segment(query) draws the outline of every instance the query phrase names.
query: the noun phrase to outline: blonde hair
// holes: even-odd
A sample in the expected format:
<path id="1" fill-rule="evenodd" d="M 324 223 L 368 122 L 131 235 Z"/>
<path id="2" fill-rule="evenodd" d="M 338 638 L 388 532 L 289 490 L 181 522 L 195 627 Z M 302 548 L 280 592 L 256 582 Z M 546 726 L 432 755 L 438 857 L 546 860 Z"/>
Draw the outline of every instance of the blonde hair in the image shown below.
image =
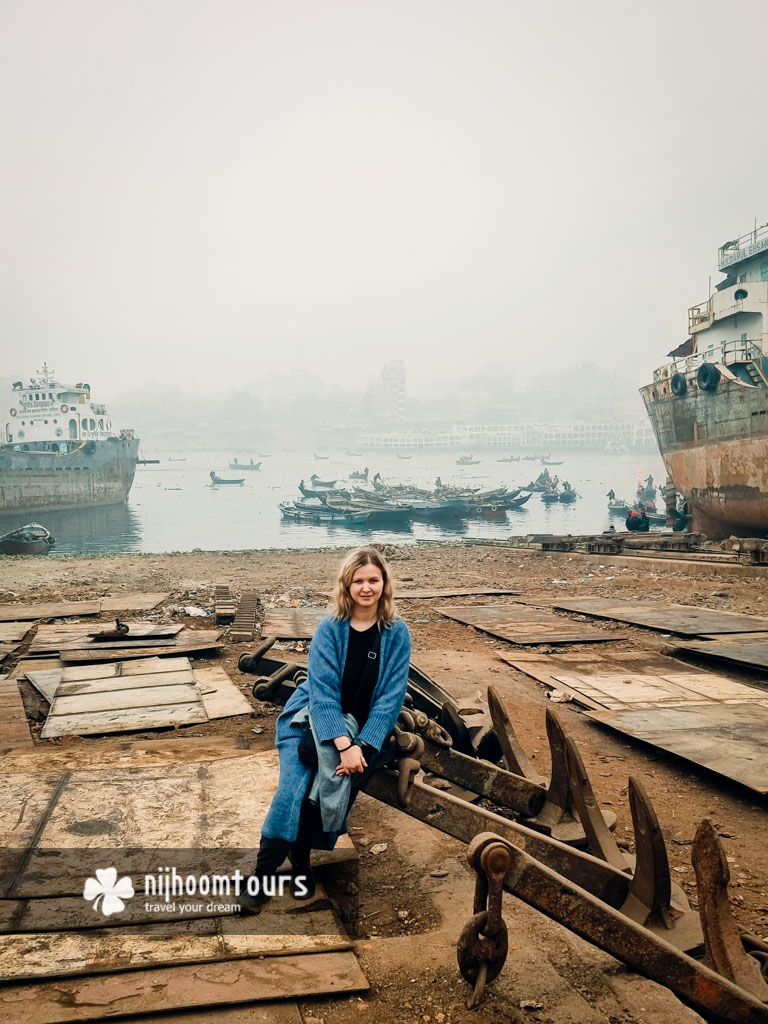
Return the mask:
<path id="1" fill-rule="evenodd" d="M 375 547 L 368 546 L 357 549 L 349 553 L 340 566 L 331 601 L 333 616 L 337 620 L 350 619 L 354 604 L 349 588 L 357 570 L 366 565 L 370 564 L 378 568 L 382 575 L 383 587 L 377 608 L 377 622 L 380 627 L 388 627 L 396 616 L 393 591 L 388 564 L 380 552 Z"/>

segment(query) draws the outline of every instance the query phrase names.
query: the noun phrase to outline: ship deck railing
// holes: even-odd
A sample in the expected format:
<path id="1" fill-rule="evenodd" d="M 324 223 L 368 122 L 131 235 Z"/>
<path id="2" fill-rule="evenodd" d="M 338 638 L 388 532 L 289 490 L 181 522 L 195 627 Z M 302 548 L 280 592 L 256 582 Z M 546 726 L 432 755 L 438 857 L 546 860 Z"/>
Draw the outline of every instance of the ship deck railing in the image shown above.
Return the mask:
<path id="1" fill-rule="evenodd" d="M 654 371 L 654 383 L 662 382 L 676 373 L 688 375 L 695 371 L 705 362 L 716 363 L 726 366 L 739 363 L 755 363 L 762 366 L 767 358 L 759 343 L 753 340 L 740 339 L 722 343 L 674 360 Z"/>

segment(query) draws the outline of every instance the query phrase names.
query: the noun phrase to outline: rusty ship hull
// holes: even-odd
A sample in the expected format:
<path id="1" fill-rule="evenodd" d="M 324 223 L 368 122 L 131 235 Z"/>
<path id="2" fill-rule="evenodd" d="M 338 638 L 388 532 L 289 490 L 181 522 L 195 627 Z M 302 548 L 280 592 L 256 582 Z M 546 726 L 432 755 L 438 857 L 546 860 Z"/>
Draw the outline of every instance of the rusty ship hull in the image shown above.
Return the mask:
<path id="1" fill-rule="evenodd" d="M 666 380 L 641 388 L 641 394 L 668 473 L 677 491 L 688 499 L 693 529 L 714 538 L 730 536 L 760 536 L 768 533 L 768 389 L 748 385 L 722 368 L 723 374 L 715 391 L 704 391 L 696 386 L 695 377 L 689 380 L 685 395 L 675 395 Z"/>
<path id="2" fill-rule="evenodd" d="M 116 436 L 101 440 L 93 440 L 71 452 L 35 451 L 8 447 L 0 448 L 0 513 L 61 510 L 112 505 L 124 501 L 133 483 L 137 462 L 139 440 L 132 436 Z"/>

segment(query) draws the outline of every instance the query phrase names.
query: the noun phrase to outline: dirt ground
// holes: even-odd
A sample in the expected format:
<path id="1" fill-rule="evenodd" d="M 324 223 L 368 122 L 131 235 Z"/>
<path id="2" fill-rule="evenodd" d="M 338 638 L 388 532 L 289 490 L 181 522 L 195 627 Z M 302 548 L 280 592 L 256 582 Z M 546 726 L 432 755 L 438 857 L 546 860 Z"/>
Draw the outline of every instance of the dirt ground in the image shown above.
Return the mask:
<path id="1" fill-rule="evenodd" d="M 540 1024 L 638 1024 L 651 1021 L 692 1022 L 700 1019 L 669 994 L 507 895 L 504 915 L 510 930 L 509 960 L 478 1011 L 471 1013 L 463 1005 L 468 991 L 456 968 L 455 942 L 472 909 L 473 880 L 462 844 L 363 795 L 350 818 L 351 836 L 360 853 L 360 932 L 356 948 L 372 989 L 361 997 L 301 1001 L 303 1024 L 366 1019 L 373 1024 L 395 1021 L 452 1022 L 534 1021 Z M 643 781 L 664 830 L 674 876 L 696 906 L 690 845 L 701 818 L 712 817 L 725 846 L 731 871 L 731 901 L 738 921 L 762 937 L 768 936 L 768 851 L 765 798 L 692 764 L 616 734 L 583 717 L 575 703 L 557 705 L 564 724 L 578 744 L 600 804 L 617 814 L 616 835 L 634 848 L 626 782 L 631 774 Z M 214 584 L 258 591 L 263 607 L 287 607 L 293 602 L 323 607 L 342 551 L 303 550 L 34 559 L 4 559 L 0 565 L 0 603 L 83 599 L 122 590 L 168 591 L 172 597 L 160 608 L 137 617 L 210 628 L 212 619 L 188 617 L 181 609 L 193 605 L 211 610 Z M 768 592 L 762 579 L 720 578 L 713 566 L 682 573 L 661 564 L 652 571 L 567 556 L 548 557 L 503 547 L 426 545 L 391 549 L 393 574 L 402 587 L 517 587 L 527 598 L 548 600 L 569 595 L 651 599 L 761 615 L 768 611 Z M 484 693 L 490 683 L 500 691 L 521 742 L 544 776 L 549 768 L 544 719 L 549 702 L 545 687 L 501 661 L 498 652 L 520 649 L 439 615 L 440 606 L 450 604 L 513 603 L 514 597 L 400 600 L 399 610 L 413 633 L 413 661 L 457 697 Z M 181 728 L 175 734 L 242 736 L 256 749 L 272 744 L 276 708 L 253 700 L 254 715 Z M 667 642 L 658 632 L 622 626 L 612 650 L 659 650 Z M 227 643 L 218 661 L 249 697 L 253 678 L 237 671 L 238 656 L 255 645 Z M 46 707 L 24 683 L 23 694 L 34 736 L 38 737 Z M 221 1020 L 246 1022 L 264 1019 L 246 1006 L 228 1012 Z M 164 1016 L 163 1020 L 213 1020 L 205 1013 Z M 52 741 L 60 745 L 99 742 L 86 738 Z M 371 846 L 387 842 L 386 852 L 373 856 Z M 556 653 L 554 645 L 533 650 Z"/>

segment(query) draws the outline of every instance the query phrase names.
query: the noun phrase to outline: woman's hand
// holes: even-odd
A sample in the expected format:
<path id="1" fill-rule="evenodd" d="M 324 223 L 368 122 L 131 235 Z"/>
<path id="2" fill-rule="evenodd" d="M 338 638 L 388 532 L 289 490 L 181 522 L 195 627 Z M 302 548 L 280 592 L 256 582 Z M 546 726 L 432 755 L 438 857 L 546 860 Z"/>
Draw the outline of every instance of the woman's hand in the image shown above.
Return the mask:
<path id="1" fill-rule="evenodd" d="M 354 744 L 340 752 L 340 763 L 336 769 L 336 774 L 340 776 L 345 776 L 363 772 L 367 765 L 361 748 L 358 745 Z"/>

